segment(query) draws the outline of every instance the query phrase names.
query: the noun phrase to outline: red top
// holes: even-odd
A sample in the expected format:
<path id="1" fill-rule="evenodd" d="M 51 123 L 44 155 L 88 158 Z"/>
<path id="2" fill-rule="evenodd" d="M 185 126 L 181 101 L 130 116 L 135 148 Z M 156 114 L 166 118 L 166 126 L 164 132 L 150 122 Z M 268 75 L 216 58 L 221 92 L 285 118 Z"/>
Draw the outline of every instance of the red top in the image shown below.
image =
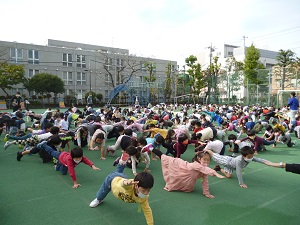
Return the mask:
<path id="1" fill-rule="evenodd" d="M 62 152 L 59 157 L 59 161 L 60 163 L 68 168 L 69 175 L 71 176 L 73 182 L 76 181 L 76 177 L 75 168 L 78 164 L 74 162 L 71 156 L 70 152 Z M 82 162 L 90 166 L 94 165 L 93 164 L 89 159 L 83 156 L 81 161 L 80 163 Z"/>

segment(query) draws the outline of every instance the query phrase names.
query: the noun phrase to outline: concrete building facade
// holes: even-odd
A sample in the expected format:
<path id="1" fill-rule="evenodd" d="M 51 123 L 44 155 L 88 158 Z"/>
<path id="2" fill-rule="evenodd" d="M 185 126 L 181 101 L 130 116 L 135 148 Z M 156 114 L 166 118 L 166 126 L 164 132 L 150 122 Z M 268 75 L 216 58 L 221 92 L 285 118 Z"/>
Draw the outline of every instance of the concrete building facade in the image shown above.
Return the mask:
<path id="1" fill-rule="evenodd" d="M 166 78 L 166 68 L 168 64 L 172 64 L 172 75 L 176 76 L 177 62 L 175 61 L 141 57 L 130 54 L 128 49 L 124 49 L 71 42 L 48 39 L 48 43 L 46 46 L 14 42 L 0 41 L 0 46 L 2 53 L 2 59 L 8 59 L 9 63 L 24 65 L 25 73 L 26 78 L 30 78 L 39 73 L 48 73 L 59 76 L 64 81 L 66 93 L 60 95 L 60 97 L 67 95 L 75 96 L 79 100 L 83 99 L 87 92 L 92 91 L 96 93 L 101 93 L 107 102 L 109 93 L 117 85 L 126 81 L 133 83 L 142 83 L 146 81 L 145 77 L 149 76 L 149 73 L 145 66 L 145 61 L 154 65 L 154 72 L 158 82 L 164 83 Z M 8 91 L 12 95 L 18 91 L 28 96 L 28 91 L 21 86 L 23 85 L 19 85 Z"/>

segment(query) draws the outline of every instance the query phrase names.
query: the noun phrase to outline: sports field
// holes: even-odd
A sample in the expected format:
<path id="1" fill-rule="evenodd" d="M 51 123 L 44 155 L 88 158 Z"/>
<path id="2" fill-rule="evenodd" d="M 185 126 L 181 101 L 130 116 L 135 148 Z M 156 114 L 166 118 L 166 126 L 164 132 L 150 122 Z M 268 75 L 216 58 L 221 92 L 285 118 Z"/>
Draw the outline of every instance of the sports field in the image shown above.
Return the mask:
<path id="1" fill-rule="evenodd" d="M 101 205 L 95 208 L 90 208 L 89 204 L 95 197 L 96 193 L 107 174 L 116 169 L 112 165 L 115 158 L 121 155 L 120 150 L 115 157 L 107 157 L 106 161 L 100 160 L 100 151 L 88 151 L 84 148 L 84 155 L 94 162 L 95 166 L 100 167 L 101 171 L 95 171 L 84 164 L 80 164 L 76 169 L 77 180 L 82 186 L 77 189 L 72 189 L 72 181 L 68 174 L 64 176 L 54 170 L 51 163 L 43 164 L 38 154 L 31 156 L 24 156 L 19 163 L 16 159 L 16 153 L 20 149 L 15 145 L 3 150 L 3 143 L 4 134 L 1 138 L 0 165 L 1 181 L 0 190 L 0 225 L 7 225 L 85 225 L 103 224 L 112 225 L 135 225 L 146 224 L 143 213 L 139 211 L 138 205 L 125 203 L 116 199 L 110 193 Z M 149 202 L 153 212 L 155 224 L 164 225 L 185 225 L 189 224 L 218 225 L 300 225 L 300 175 L 288 173 L 283 169 L 273 168 L 254 162 L 244 169 L 244 182 L 248 185 L 248 189 L 243 189 L 239 187 L 236 176 L 231 179 L 220 179 L 210 176 L 209 181 L 211 194 L 215 195 L 214 199 L 205 198 L 202 194 L 202 190 L 200 180 L 196 186 L 194 191 L 190 193 L 176 192 L 168 192 L 163 189 L 165 183 L 162 176 L 160 161 L 151 161 L 150 169 L 155 179 L 155 183 L 150 195 Z M 279 143 L 275 149 L 266 145 L 267 151 L 259 154 L 258 156 L 275 162 L 300 162 L 300 141 L 297 145 L 291 149 Z M 194 153 L 194 149 L 191 145 L 186 153 L 182 155 L 183 159 L 190 161 Z M 129 178 L 134 178 L 131 169 L 127 168 L 125 172 Z M 140 164 L 137 171 L 142 171 L 145 165 Z M 113 144 L 115 140 L 108 140 L 107 144 Z M 216 165 L 212 161 L 210 167 Z"/>

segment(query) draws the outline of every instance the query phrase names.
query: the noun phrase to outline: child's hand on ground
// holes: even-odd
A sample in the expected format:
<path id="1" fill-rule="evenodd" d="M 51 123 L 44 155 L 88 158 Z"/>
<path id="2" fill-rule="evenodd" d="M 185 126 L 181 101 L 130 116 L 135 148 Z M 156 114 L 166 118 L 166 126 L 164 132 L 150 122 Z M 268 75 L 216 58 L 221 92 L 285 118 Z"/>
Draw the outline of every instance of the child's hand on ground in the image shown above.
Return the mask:
<path id="1" fill-rule="evenodd" d="M 106 158 L 104 157 L 100 157 L 101 160 L 106 160 Z"/>
<path id="2" fill-rule="evenodd" d="M 156 161 L 157 159 L 153 157 L 152 156 L 152 160 Z"/>
<path id="3" fill-rule="evenodd" d="M 148 173 L 152 171 L 150 170 L 146 168 L 145 167 L 144 172 L 148 172 Z"/>
<path id="4" fill-rule="evenodd" d="M 203 196 L 205 196 L 205 197 L 209 198 L 213 198 L 216 197 L 210 194 L 207 194 Z"/>
<path id="5" fill-rule="evenodd" d="M 93 165 L 92 164 L 92 169 L 95 170 L 99 170 L 101 169 L 97 167 Z"/>
<path id="6" fill-rule="evenodd" d="M 248 188 L 249 187 L 245 184 L 240 184 L 240 187 L 244 188 Z"/>
<path id="7" fill-rule="evenodd" d="M 72 188 L 77 188 L 82 185 L 79 184 L 77 183 L 73 185 Z"/>
<path id="8" fill-rule="evenodd" d="M 215 176 L 221 179 L 226 178 L 225 176 L 221 175 L 218 173 L 216 173 Z"/>

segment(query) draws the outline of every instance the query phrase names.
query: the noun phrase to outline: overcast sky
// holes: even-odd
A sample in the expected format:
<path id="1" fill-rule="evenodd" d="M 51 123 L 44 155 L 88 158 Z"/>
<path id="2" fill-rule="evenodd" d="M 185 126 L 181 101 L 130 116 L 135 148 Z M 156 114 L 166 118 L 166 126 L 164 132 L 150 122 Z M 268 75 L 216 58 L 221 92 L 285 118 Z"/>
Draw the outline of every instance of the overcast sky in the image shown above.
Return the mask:
<path id="1" fill-rule="evenodd" d="M 202 51 L 211 44 L 217 47 L 223 44 L 243 45 L 243 36 L 246 36 L 246 47 L 253 43 L 256 47 L 275 51 L 291 49 L 300 57 L 300 0 L 294 0 L 153 0 L 105 0 L 87 0 L 83 1 L 73 0 L 0 0 L 0 17 L 1 21 L 0 40 L 47 45 L 47 39 L 52 39 L 129 49 L 130 53 L 148 57 L 163 59 L 176 60 L 181 67 L 185 58 L 192 54 L 196 54 Z"/>

